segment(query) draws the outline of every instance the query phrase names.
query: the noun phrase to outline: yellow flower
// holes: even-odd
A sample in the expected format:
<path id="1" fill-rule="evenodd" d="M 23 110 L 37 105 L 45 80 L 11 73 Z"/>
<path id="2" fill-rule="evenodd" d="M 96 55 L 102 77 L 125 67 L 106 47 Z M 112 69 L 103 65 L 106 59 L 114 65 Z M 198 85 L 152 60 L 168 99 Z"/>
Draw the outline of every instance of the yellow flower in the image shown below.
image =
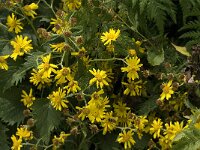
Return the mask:
<path id="1" fill-rule="evenodd" d="M 24 39 L 22 35 L 17 35 L 17 37 L 15 37 L 15 40 L 10 42 L 14 49 L 12 54 L 11 55 L 11 59 L 12 57 L 15 61 L 17 58 L 17 56 L 23 56 L 25 52 L 26 53 L 30 52 L 31 49 L 33 49 L 32 44 L 29 44 L 33 41 L 32 40 L 28 40 L 28 37 L 26 36 L 25 35 Z"/>
<path id="2" fill-rule="evenodd" d="M 60 42 L 62 43 L 54 44 L 50 44 L 50 45 L 53 50 L 54 51 L 58 52 L 62 52 L 64 49 L 66 44 L 64 43 L 66 42 Z"/>
<path id="3" fill-rule="evenodd" d="M 23 89 L 22 92 L 24 94 L 21 95 L 22 99 L 21 100 L 25 106 L 29 108 L 30 107 L 32 106 L 33 102 L 35 100 L 35 96 L 34 98 L 32 94 L 32 89 L 31 87 L 29 94 L 27 94 Z"/>
<path id="4" fill-rule="evenodd" d="M 66 91 L 63 91 L 59 86 L 58 91 L 53 91 L 53 93 L 49 95 L 48 99 L 50 99 L 52 105 L 56 110 L 60 110 L 60 112 L 63 108 L 67 108 L 69 107 L 65 104 L 69 102 L 68 101 L 65 97 L 66 97 Z"/>
<path id="5" fill-rule="evenodd" d="M 9 27 L 8 31 L 10 32 L 14 31 L 16 34 L 20 32 L 22 32 L 20 31 L 24 28 L 20 25 L 22 24 L 19 19 L 18 21 L 14 14 L 13 12 L 11 17 L 10 14 L 7 18 L 7 23 L 5 24 Z"/>
<path id="6" fill-rule="evenodd" d="M 80 48 L 78 52 L 71 52 L 72 57 L 73 56 L 77 56 L 81 58 L 85 57 L 87 52 L 85 48 L 83 46 L 81 49 Z"/>
<path id="7" fill-rule="evenodd" d="M 6 56 L 0 56 L 0 69 L 3 69 L 8 70 L 8 67 L 6 59 L 10 56 L 8 55 L 4 55 Z"/>
<path id="8" fill-rule="evenodd" d="M 104 92 L 102 88 L 101 91 L 100 89 L 97 93 L 96 91 L 91 94 L 91 100 L 96 100 L 100 99 L 102 94 L 104 94 Z"/>
<path id="9" fill-rule="evenodd" d="M 173 140 L 175 136 L 174 131 L 174 127 L 171 121 L 168 125 L 168 123 L 165 124 L 165 128 L 166 128 L 163 134 L 168 138 L 168 139 Z"/>
<path id="10" fill-rule="evenodd" d="M 121 101 L 120 100 L 117 104 L 113 104 L 114 110 L 115 114 L 116 112 L 117 117 L 125 117 L 127 113 L 128 112 L 126 111 L 131 109 L 128 107 L 126 107 L 126 103 L 124 103 Z"/>
<path id="11" fill-rule="evenodd" d="M 109 52 L 114 52 L 115 48 L 114 49 L 114 45 L 110 44 L 106 46 L 106 50 Z"/>
<path id="12" fill-rule="evenodd" d="M 13 150 L 20 150 L 22 146 L 22 139 L 21 138 L 17 139 L 15 135 L 12 135 L 11 139 L 13 143 L 12 147 L 10 148 Z"/>
<path id="13" fill-rule="evenodd" d="M 118 142 L 120 143 L 124 143 L 124 149 L 130 149 L 132 146 L 133 145 L 135 144 L 135 141 L 132 136 L 133 136 L 133 131 L 131 130 L 130 129 L 127 133 L 124 129 L 122 133 L 119 133 L 119 135 L 117 139 Z"/>
<path id="14" fill-rule="evenodd" d="M 171 95 L 175 93 L 174 92 L 172 88 L 173 88 L 172 85 L 172 80 L 171 80 L 167 83 L 165 83 L 161 86 L 163 86 L 162 90 L 163 90 L 162 94 L 160 95 L 160 99 L 163 100 L 166 98 L 168 101 L 170 97 L 171 99 Z"/>
<path id="15" fill-rule="evenodd" d="M 97 70 L 93 68 L 93 71 L 91 70 L 88 71 L 95 76 L 95 77 L 90 80 L 89 83 L 91 86 L 95 81 L 96 83 L 97 88 L 99 88 L 100 85 L 100 88 L 103 88 L 104 85 L 108 86 L 109 85 L 107 81 L 108 80 L 107 76 L 106 71 L 100 70 L 99 69 Z"/>
<path id="16" fill-rule="evenodd" d="M 73 79 L 71 79 L 66 87 L 65 85 L 66 90 L 67 88 L 67 94 L 71 93 L 69 92 L 75 93 L 80 90 L 82 89 L 78 86 L 78 82 Z"/>
<path id="17" fill-rule="evenodd" d="M 167 137 L 165 136 L 161 136 L 159 139 L 159 144 L 161 145 L 162 149 L 163 150 L 167 150 L 171 149 L 172 145 L 172 141 Z"/>
<path id="18" fill-rule="evenodd" d="M 64 0 L 64 5 L 66 5 L 70 11 L 77 9 L 79 9 L 81 5 L 81 0 Z"/>
<path id="19" fill-rule="evenodd" d="M 37 70 L 33 69 L 33 72 L 31 74 L 32 76 L 30 78 L 30 82 L 34 84 L 32 85 L 39 86 L 37 87 L 40 91 L 45 85 L 45 84 L 50 85 L 50 84 L 52 81 L 52 80 L 46 77 L 41 77 L 43 76 L 43 72 L 38 72 Z"/>
<path id="20" fill-rule="evenodd" d="M 54 25 L 53 29 L 52 29 L 55 33 L 60 34 L 62 34 L 66 32 L 70 32 L 71 26 L 70 28 L 70 23 L 64 19 L 59 18 L 55 19 L 52 18 L 50 24 Z"/>
<path id="21" fill-rule="evenodd" d="M 34 3 L 29 4 L 31 5 L 25 5 L 23 8 L 24 12 L 27 16 L 31 16 L 32 18 L 36 17 L 33 15 L 37 15 L 38 14 L 34 11 L 37 9 L 38 9 L 38 5 Z"/>
<path id="22" fill-rule="evenodd" d="M 30 132 L 26 127 L 20 127 L 22 128 L 17 128 L 17 130 L 16 135 L 17 135 L 21 138 L 25 139 L 26 140 L 31 140 L 33 138 L 33 134 L 31 130 Z"/>
<path id="23" fill-rule="evenodd" d="M 102 36 L 101 37 L 101 41 L 104 42 L 104 45 L 108 45 L 112 44 L 112 41 L 116 41 L 116 40 L 119 36 L 120 32 L 119 28 L 117 31 L 111 28 L 110 30 L 109 28 L 109 32 L 104 32 Z"/>
<path id="24" fill-rule="evenodd" d="M 87 117 L 88 117 L 92 124 L 93 123 L 96 121 L 97 122 L 101 122 L 104 117 L 105 113 L 107 107 L 110 107 L 110 105 L 106 105 L 110 102 L 109 101 L 107 97 L 103 98 L 102 97 L 100 98 L 95 100 L 91 100 L 89 101 L 87 106 L 85 107 L 89 109 L 89 113 Z"/>
<path id="25" fill-rule="evenodd" d="M 143 42 L 137 41 L 135 43 L 137 48 L 138 48 L 141 53 L 144 53 L 145 52 L 145 48 L 140 47 L 142 43 Z"/>
<path id="26" fill-rule="evenodd" d="M 109 112 L 104 115 L 104 119 L 101 121 L 101 125 L 104 129 L 103 130 L 103 135 L 104 135 L 108 132 L 110 132 L 115 129 L 117 124 L 117 120 L 118 118 L 113 116 L 113 112 L 111 112 L 113 111 Z"/>
<path id="27" fill-rule="evenodd" d="M 130 56 L 136 56 L 136 50 L 134 49 L 129 49 L 128 52 Z"/>
<path id="28" fill-rule="evenodd" d="M 136 96 L 136 95 L 140 96 L 142 91 L 142 80 L 137 81 L 137 82 L 129 80 L 128 81 L 129 83 L 122 82 L 122 84 L 126 86 L 126 88 L 124 92 L 125 96 L 126 95 L 130 94 L 130 96 Z"/>
<path id="29" fill-rule="evenodd" d="M 51 72 L 57 73 L 55 72 L 57 71 L 53 68 L 58 68 L 57 65 L 53 64 L 50 64 L 49 62 L 51 58 L 51 54 L 50 54 L 46 56 L 42 56 L 42 59 L 43 63 L 38 66 L 39 71 L 37 72 L 42 73 L 43 73 L 42 77 L 45 78 L 50 78 L 51 74 Z"/>
<path id="30" fill-rule="evenodd" d="M 67 82 L 68 81 L 72 80 L 72 77 L 70 73 L 71 73 L 71 69 L 68 67 L 64 67 L 60 70 L 57 70 L 56 72 L 57 76 L 56 74 L 55 79 L 56 81 L 57 79 L 56 84 L 62 84 Z"/>
<path id="31" fill-rule="evenodd" d="M 145 126 L 147 125 L 148 121 L 146 118 L 146 116 L 140 116 L 135 119 L 134 120 L 134 127 L 137 129 L 137 133 L 140 140 L 142 137 L 142 132 L 145 131 Z"/>
<path id="32" fill-rule="evenodd" d="M 128 78 L 133 80 L 137 78 L 139 78 L 139 76 L 137 72 L 138 71 L 139 71 L 141 66 L 143 65 L 138 63 L 140 63 L 140 59 L 136 56 L 135 57 L 131 57 L 126 59 L 127 65 L 128 65 L 127 67 L 123 67 L 121 68 L 122 72 L 128 72 L 127 76 Z"/>
<path id="33" fill-rule="evenodd" d="M 65 139 L 69 136 L 71 135 L 69 134 L 64 133 L 66 132 L 61 132 L 59 137 L 55 136 L 54 137 L 52 140 L 53 146 L 53 150 L 55 150 L 61 146 L 63 143 L 64 145 Z"/>
<path id="34" fill-rule="evenodd" d="M 150 132 L 150 134 L 153 134 L 153 138 L 159 138 L 160 136 L 160 132 L 163 126 L 162 125 L 163 123 L 160 118 L 157 120 L 155 119 L 151 125 Z"/>

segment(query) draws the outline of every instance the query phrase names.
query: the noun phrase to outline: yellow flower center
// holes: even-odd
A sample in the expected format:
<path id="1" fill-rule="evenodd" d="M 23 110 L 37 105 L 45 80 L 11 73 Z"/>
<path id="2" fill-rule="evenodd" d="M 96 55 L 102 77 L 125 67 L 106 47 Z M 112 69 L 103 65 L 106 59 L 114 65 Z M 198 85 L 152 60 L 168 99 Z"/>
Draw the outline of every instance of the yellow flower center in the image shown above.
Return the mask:
<path id="1" fill-rule="evenodd" d="M 60 96 L 55 96 L 55 101 L 56 103 L 60 103 L 61 101 L 61 100 Z"/>
<path id="2" fill-rule="evenodd" d="M 130 138 L 131 138 L 129 134 L 124 134 L 123 136 L 123 140 L 124 142 L 128 142 Z"/>
<path id="3" fill-rule="evenodd" d="M 28 104 L 32 102 L 32 97 L 26 97 L 26 101 Z"/>
<path id="4" fill-rule="evenodd" d="M 50 64 L 48 63 L 44 63 L 44 70 L 48 70 L 50 68 Z"/>
<path id="5" fill-rule="evenodd" d="M 163 89 L 164 94 L 165 93 L 169 93 L 170 87 L 169 86 L 165 86 Z"/>
<path id="6" fill-rule="evenodd" d="M 102 82 L 103 78 L 101 77 L 103 76 L 97 73 L 95 76 L 98 81 L 101 82 Z"/>
<path id="7" fill-rule="evenodd" d="M 64 68 L 62 72 L 62 75 L 65 76 L 69 74 L 71 72 L 66 68 Z"/>
<path id="8" fill-rule="evenodd" d="M 109 39 L 115 39 L 116 35 L 115 37 L 115 34 L 108 34 L 107 37 Z"/>

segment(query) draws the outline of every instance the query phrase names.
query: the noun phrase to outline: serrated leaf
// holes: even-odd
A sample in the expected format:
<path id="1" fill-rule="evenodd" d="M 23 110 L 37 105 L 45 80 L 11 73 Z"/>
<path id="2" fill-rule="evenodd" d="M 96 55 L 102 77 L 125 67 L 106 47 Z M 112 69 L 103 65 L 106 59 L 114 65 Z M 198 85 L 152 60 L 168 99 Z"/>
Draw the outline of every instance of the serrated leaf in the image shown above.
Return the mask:
<path id="1" fill-rule="evenodd" d="M 147 54 L 147 59 L 149 63 L 153 66 L 160 65 L 164 60 L 164 53 L 163 49 L 159 50 L 155 49 L 148 49 Z"/>
<path id="2" fill-rule="evenodd" d="M 0 137 L 1 135 L 0 142 L 0 146 L 2 150 L 9 150 L 10 149 L 8 145 L 8 141 L 7 140 L 8 138 L 6 134 L 6 130 L 7 131 L 9 130 L 4 126 L 6 125 L 3 125 L 0 121 Z"/>
<path id="3" fill-rule="evenodd" d="M 18 125 L 24 120 L 24 116 L 23 113 L 24 107 L 22 103 L 20 102 L 21 96 L 21 90 L 20 90 L 16 88 L 12 88 L 8 90 L 5 92 L 3 94 L 1 90 L 0 93 L 0 117 L 2 120 L 10 125 L 14 125 L 16 122 Z"/>
<path id="4" fill-rule="evenodd" d="M 148 113 L 152 111 L 157 107 L 156 103 L 155 99 L 156 101 L 156 97 L 154 98 L 153 96 L 152 98 L 147 100 L 143 103 L 140 105 L 139 106 L 139 110 L 136 112 L 140 115 L 147 115 L 150 114 Z"/>
<path id="5" fill-rule="evenodd" d="M 33 116 L 36 121 L 36 127 L 39 132 L 40 135 L 43 141 L 47 144 L 48 144 L 50 139 L 51 131 L 53 131 L 53 129 L 57 128 L 61 120 L 61 112 L 58 111 L 54 109 L 51 105 L 49 100 L 45 99 L 38 99 L 33 105 Z"/>
<path id="6" fill-rule="evenodd" d="M 192 55 L 187 51 L 186 47 L 184 47 L 178 46 L 172 43 L 171 43 L 178 52 L 184 55 L 189 57 L 190 56 Z"/>
<path id="7" fill-rule="evenodd" d="M 7 78 L 6 80 L 4 79 L 1 80 L 7 81 L 4 83 L 4 87 L 3 90 L 5 91 L 11 87 L 15 85 L 19 85 L 17 84 L 23 81 L 22 80 L 25 78 L 26 72 L 32 68 L 36 67 L 37 65 L 37 59 L 40 54 L 42 54 L 41 52 L 37 52 L 35 53 L 31 53 L 33 54 L 25 58 L 26 62 L 23 63 L 21 67 L 15 66 L 10 66 L 8 71 L 3 73 L 6 75 L 1 76 Z"/>

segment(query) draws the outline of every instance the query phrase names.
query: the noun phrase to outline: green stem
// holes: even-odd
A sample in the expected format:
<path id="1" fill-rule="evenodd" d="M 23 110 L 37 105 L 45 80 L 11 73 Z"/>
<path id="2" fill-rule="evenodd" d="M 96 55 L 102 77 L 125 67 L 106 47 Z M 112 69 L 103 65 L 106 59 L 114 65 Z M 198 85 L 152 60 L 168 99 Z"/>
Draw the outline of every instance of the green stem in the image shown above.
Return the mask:
<path id="1" fill-rule="evenodd" d="M 51 5 L 50 5 L 45 1 L 47 0 L 42 0 L 52 11 L 55 16 L 56 16 L 56 14 L 53 8 L 53 0 L 51 1 Z"/>

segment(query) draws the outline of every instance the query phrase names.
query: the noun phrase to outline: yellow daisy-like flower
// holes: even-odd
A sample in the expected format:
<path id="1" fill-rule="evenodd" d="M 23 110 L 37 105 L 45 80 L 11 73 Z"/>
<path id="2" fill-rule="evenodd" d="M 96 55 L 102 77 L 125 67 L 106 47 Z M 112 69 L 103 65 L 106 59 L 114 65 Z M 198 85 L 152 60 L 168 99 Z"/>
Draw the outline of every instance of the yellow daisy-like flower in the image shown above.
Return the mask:
<path id="1" fill-rule="evenodd" d="M 50 85 L 50 84 L 52 81 L 52 80 L 46 77 L 43 77 L 43 72 L 38 72 L 37 70 L 33 69 L 33 72 L 31 74 L 32 76 L 30 78 L 30 82 L 34 84 L 33 85 L 37 86 L 37 87 L 40 91 L 44 86 L 45 88 L 45 84 Z"/>
<path id="2" fill-rule="evenodd" d="M 81 5 L 81 0 L 64 0 L 64 5 L 66 5 L 70 11 L 77 9 L 79 9 Z"/>
<path id="3" fill-rule="evenodd" d="M 58 91 L 53 91 L 53 93 L 49 95 L 48 99 L 50 100 L 52 105 L 56 110 L 60 110 L 60 112 L 63 108 L 67 108 L 69 107 L 65 104 L 69 102 L 68 101 L 65 97 L 66 97 L 66 91 L 63 91 L 59 86 Z"/>
<path id="4" fill-rule="evenodd" d="M 15 135 L 12 135 L 11 139 L 13 143 L 12 147 L 10 148 L 13 150 L 20 150 L 22 146 L 22 139 L 21 138 L 17 139 Z"/>
<path id="5" fill-rule="evenodd" d="M 66 87 L 65 85 L 66 90 L 67 88 L 67 94 L 71 93 L 69 92 L 75 93 L 80 90 L 82 89 L 78 86 L 78 82 L 73 79 L 71 79 Z"/>
<path id="6" fill-rule="evenodd" d="M 133 80 L 137 78 L 139 78 L 138 72 L 136 71 L 139 71 L 141 66 L 144 64 L 138 64 L 140 63 L 140 59 L 136 56 L 135 57 L 131 57 L 126 59 L 127 65 L 128 65 L 127 67 L 123 67 L 121 68 L 122 72 L 128 72 L 127 76 L 128 78 Z"/>
<path id="7" fill-rule="evenodd" d="M 104 115 L 104 119 L 101 121 L 101 125 L 104 129 L 103 130 L 103 135 L 104 135 L 108 132 L 110 132 L 116 128 L 117 124 L 117 120 L 118 118 L 113 116 L 113 112 L 111 112 L 113 111 L 109 112 Z"/>
<path id="8" fill-rule="evenodd" d="M 52 17 L 50 24 L 54 25 L 53 29 L 52 29 L 55 33 L 60 34 L 62 34 L 66 32 L 69 32 L 71 28 L 70 25 L 70 23 L 65 19 L 58 18 L 54 19 Z"/>
<path id="9" fill-rule="evenodd" d="M 105 113 L 107 107 L 110 107 L 110 105 L 108 105 L 109 101 L 107 97 L 103 98 L 102 97 L 100 98 L 95 100 L 91 100 L 89 101 L 87 106 L 85 107 L 88 108 L 89 112 L 89 114 L 87 116 L 92 124 L 93 123 L 96 121 L 97 122 L 101 122 L 104 117 Z"/>
<path id="10" fill-rule="evenodd" d="M 46 56 L 42 56 L 42 59 L 43 63 L 38 66 L 39 71 L 37 72 L 42 73 L 43 73 L 42 77 L 45 78 L 50 78 L 52 72 L 56 73 L 56 70 L 53 68 L 58 68 L 58 66 L 54 64 L 50 64 L 49 62 L 51 58 L 51 54 L 50 54 Z"/>
<path id="11" fill-rule="evenodd" d="M 130 149 L 135 143 L 135 141 L 132 136 L 133 136 L 133 131 L 131 130 L 130 129 L 127 133 L 124 129 L 121 134 L 120 132 L 119 135 L 117 139 L 118 142 L 120 143 L 124 143 L 124 149 Z"/>
<path id="12" fill-rule="evenodd" d="M 15 40 L 10 42 L 14 49 L 12 54 L 11 55 L 11 59 L 12 57 L 15 61 L 16 60 L 18 56 L 23 56 L 25 52 L 26 53 L 30 52 L 31 49 L 33 49 L 32 44 L 29 44 L 33 41 L 32 40 L 28 40 L 28 37 L 26 36 L 25 35 L 24 39 L 22 35 L 17 35 L 15 38 Z"/>
<path id="13" fill-rule="evenodd" d="M 57 150 L 63 143 L 64 145 L 65 139 L 69 136 L 71 135 L 69 134 L 64 133 L 66 132 L 61 132 L 59 137 L 55 136 L 54 137 L 52 140 L 53 146 L 53 150 Z"/>
<path id="14" fill-rule="evenodd" d="M 101 41 L 104 42 L 104 45 L 108 45 L 112 44 L 112 41 L 117 41 L 115 40 L 119 37 L 120 33 L 120 32 L 119 28 L 117 31 L 111 28 L 110 30 L 109 28 L 109 32 L 104 32 L 102 36 L 101 37 Z"/>
<path id="15" fill-rule="evenodd" d="M 172 80 L 171 80 L 167 83 L 165 83 L 161 86 L 163 86 L 162 90 L 163 90 L 162 94 L 160 95 L 160 99 L 163 100 L 166 98 L 168 101 L 170 97 L 171 99 L 171 95 L 175 93 L 174 92 L 172 88 L 173 88 L 172 85 Z"/>
<path id="16" fill-rule="evenodd" d="M 4 55 L 6 56 L 0 56 L 0 69 L 3 69 L 8 70 L 8 67 L 6 59 L 10 56 L 8 55 Z"/>
<path id="17" fill-rule="evenodd" d="M 127 114 L 127 110 L 130 110 L 130 108 L 126 106 L 126 103 L 124 103 L 121 101 L 120 100 L 117 104 L 113 104 L 114 110 L 115 114 L 116 112 L 117 117 L 125 117 Z"/>
<path id="18" fill-rule="evenodd" d="M 50 44 L 50 45 L 53 50 L 53 51 L 58 52 L 62 52 L 64 50 L 65 46 L 65 42 L 60 42 L 62 43 L 54 44 Z"/>
<path id="19" fill-rule="evenodd" d="M 21 100 L 26 107 L 28 107 L 28 108 L 32 106 L 33 102 L 35 99 L 35 98 L 32 94 L 32 89 L 31 87 L 29 94 L 27 94 L 23 89 L 22 92 L 24 94 L 21 95 L 22 99 Z"/>
<path id="20" fill-rule="evenodd" d="M 163 123 L 160 118 L 157 120 L 155 119 L 151 125 L 150 132 L 150 134 L 153 134 L 153 138 L 159 138 L 160 136 L 160 132 L 163 126 L 162 125 Z"/>
<path id="21" fill-rule="evenodd" d="M 31 130 L 30 132 L 26 127 L 20 127 L 22 128 L 17 128 L 17 130 L 16 135 L 17 135 L 21 138 L 25 139 L 26 140 L 31 140 L 33 138 L 33 134 Z"/>
<path id="22" fill-rule="evenodd" d="M 17 35 L 20 31 L 21 33 L 21 30 L 24 28 L 21 26 L 22 24 L 19 19 L 18 21 L 17 18 L 16 18 L 14 13 L 12 13 L 11 17 L 10 14 L 7 18 L 7 23 L 6 24 L 8 27 L 9 28 L 8 31 L 10 32 L 14 31 Z"/>
<path id="23" fill-rule="evenodd" d="M 31 16 L 32 18 L 36 17 L 33 15 L 37 15 L 38 14 L 34 11 L 37 9 L 38 9 L 38 5 L 34 3 L 29 4 L 31 5 L 25 5 L 23 8 L 24 12 L 27 16 Z"/>
<path id="24" fill-rule="evenodd" d="M 93 72 L 92 70 L 89 70 L 90 73 L 94 75 L 94 79 L 93 77 L 89 82 L 90 85 L 92 85 L 95 81 L 96 83 L 97 88 L 99 88 L 100 85 L 100 88 L 103 88 L 104 85 L 108 86 L 109 85 L 107 81 L 108 80 L 107 77 L 106 71 L 100 70 L 99 69 L 97 70 L 93 68 Z"/>
<path id="25" fill-rule="evenodd" d="M 122 84 L 126 86 L 126 88 L 124 92 L 125 96 L 126 95 L 130 94 L 130 96 L 136 96 L 136 95 L 140 96 L 142 91 L 142 80 L 137 81 L 137 82 L 129 80 L 128 82 L 130 83 L 128 83 L 122 82 Z"/>
<path id="26" fill-rule="evenodd" d="M 72 80 L 71 71 L 72 70 L 68 67 L 63 67 L 61 70 L 57 70 L 56 73 L 55 79 L 56 81 L 57 79 L 56 84 L 62 84 L 67 82 L 68 81 Z"/>

